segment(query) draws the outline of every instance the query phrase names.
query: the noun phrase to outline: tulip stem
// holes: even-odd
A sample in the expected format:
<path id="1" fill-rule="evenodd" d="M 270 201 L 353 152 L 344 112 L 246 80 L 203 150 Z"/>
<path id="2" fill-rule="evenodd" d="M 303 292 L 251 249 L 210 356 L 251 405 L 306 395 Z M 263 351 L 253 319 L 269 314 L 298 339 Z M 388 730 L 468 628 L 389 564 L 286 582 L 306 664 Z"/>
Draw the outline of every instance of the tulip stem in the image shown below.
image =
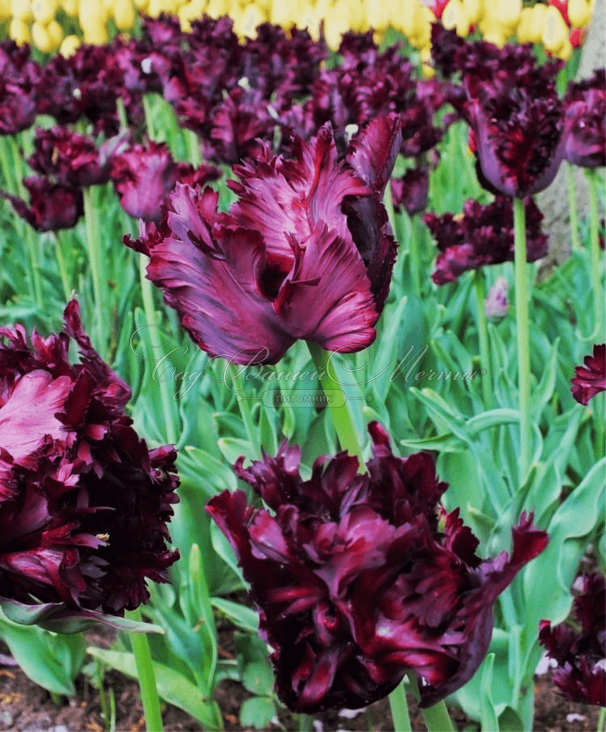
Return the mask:
<path id="1" fill-rule="evenodd" d="M 142 254 L 139 258 L 139 272 L 142 296 L 145 318 L 149 327 L 149 334 L 153 356 L 152 360 L 157 362 L 162 346 L 157 329 L 161 325 L 155 322 L 156 314 L 154 306 L 152 285 L 146 276 L 146 257 Z M 177 441 L 177 434 L 173 417 L 173 411 L 168 390 L 168 383 L 166 379 L 161 379 L 159 384 L 160 390 L 160 397 L 164 419 L 163 422 L 166 428 L 166 437 L 168 442 L 175 445 Z M 158 353 L 158 358 L 154 357 Z"/>
<path id="2" fill-rule="evenodd" d="M 485 309 L 485 303 L 486 299 L 484 275 L 483 270 L 477 269 L 474 275 L 474 286 L 476 298 L 477 310 L 477 321 L 479 341 L 480 357 L 480 366 L 488 372 L 481 380 L 483 400 L 485 409 L 491 408 L 492 404 L 490 354 Z"/>
<path id="3" fill-rule="evenodd" d="M 185 129 L 184 132 L 188 156 L 188 160 L 197 170 L 202 164 L 202 157 L 200 147 L 200 141 L 196 133 L 192 130 Z"/>
<path id="4" fill-rule="evenodd" d="M 420 264 L 418 232 L 414 216 L 409 216 L 410 230 L 410 234 L 408 244 L 411 271 L 412 275 L 413 292 L 418 298 L 421 294 L 420 273 Z"/>
<path id="5" fill-rule="evenodd" d="M 87 186 L 83 191 L 86 232 L 86 243 L 92 278 L 94 307 L 97 315 L 95 319 L 96 336 L 94 341 L 96 349 L 102 357 L 107 357 L 105 335 L 103 325 L 103 314 L 109 311 L 109 302 L 105 292 L 107 280 L 105 273 L 105 258 L 99 230 L 99 225 L 93 188 Z"/>
<path id="6" fill-rule="evenodd" d="M 364 471 L 364 461 L 362 451 L 353 421 L 346 402 L 341 407 L 329 402 L 328 406 L 337 434 L 342 449 L 347 451 L 351 455 L 358 457 L 360 471 Z M 334 368 L 330 362 L 335 355 L 330 353 L 314 342 L 307 341 L 308 348 L 317 371 L 319 380 L 325 395 L 329 395 L 331 391 L 342 391 L 340 383 L 334 379 L 331 372 Z"/>
<path id="7" fill-rule="evenodd" d="M 590 186 L 590 239 L 592 284 L 594 305 L 596 342 L 601 343 L 604 339 L 604 294 L 601 282 L 601 259 L 599 243 L 598 214 L 598 206 L 597 193 L 598 177 L 592 169 L 588 174 Z"/>
<path id="8" fill-rule="evenodd" d="M 54 241 L 56 258 L 62 283 L 63 290 L 66 301 L 70 299 L 72 289 L 70 285 L 70 279 L 67 270 L 63 249 L 64 242 L 59 232 L 55 232 L 53 237 Z"/>
<path id="9" fill-rule="evenodd" d="M 520 485 L 525 482 L 530 464 L 531 432 L 530 409 L 530 363 L 529 340 L 528 283 L 525 218 L 525 207 L 524 200 L 519 198 L 513 198 L 514 214 L 515 252 L 516 314 L 518 354 L 518 369 L 519 407 L 521 415 L 519 475 Z"/>
<path id="10" fill-rule="evenodd" d="M 298 714 L 298 728 L 299 732 L 313 732 L 313 727 L 312 716 L 307 714 Z"/>
<path id="11" fill-rule="evenodd" d="M 606 707 L 602 707 L 600 711 L 597 728 L 597 732 L 606 732 Z"/>
<path id="12" fill-rule="evenodd" d="M 578 224 L 578 212 L 576 190 L 574 175 L 574 169 L 572 164 L 568 163 L 568 190 L 569 206 L 570 228 L 572 247 L 573 250 L 580 250 L 580 242 Z"/>
<path id="13" fill-rule="evenodd" d="M 155 674 L 151 654 L 147 637 L 145 633 L 131 633 L 131 642 L 135 659 L 147 732 L 163 732 L 163 726 L 159 699 L 156 686 Z M 129 618 L 137 622 L 142 622 L 141 611 L 137 609 L 126 613 Z"/>
<path id="14" fill-rule="evenodd" d="M 232 379 L 236 388 L 236 400 L 238 403 L 240 412 L 244 425 L 246 434 L 251 447 L 256 455 L 260 455 L 261 447 L 258 437 L 258 433 L 255 427 L 248 401 L 245 395 L 244 384 L 242 377 L 242 367 L 234 364 L 229 364 L 232 371 Z"/>
<path id="15" fill-rule="evenodd" d="M 389 700 L 392 717 L 394 732 L 412 732 L 412 728 L 409 713 L 404 681 L 389 694 Z"/>
<path id="16" fill-rule="evenodd" d="M 428 732 L 456 732 L 456 728 L 451 719 L 444 700 L 432 706 L 421 710 Z M 419 691 L 417 678 L 415 672 L 409 672 L 408 677 L 415 699 L 419 702 L 421 697 Z"/>

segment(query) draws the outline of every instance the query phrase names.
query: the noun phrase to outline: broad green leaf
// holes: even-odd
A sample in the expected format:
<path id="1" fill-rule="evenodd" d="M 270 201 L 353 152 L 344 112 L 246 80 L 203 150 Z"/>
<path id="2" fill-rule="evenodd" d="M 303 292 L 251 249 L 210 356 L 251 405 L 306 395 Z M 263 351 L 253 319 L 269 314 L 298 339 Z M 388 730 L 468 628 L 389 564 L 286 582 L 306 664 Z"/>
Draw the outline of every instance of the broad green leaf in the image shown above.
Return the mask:
<path id="1" fill-rule="evenodd" d="M 275 705 L 271 698 L 264 696 L 246 699 L 240 709 L 240 722 L 243 727 L 251 726 L 257 729 L 261 729 L 267 726 L 277 714 Z"/>
<path id="2" fill-rule="evenodd" d="M 242 682 L 249 691 L 257 695 L 268 695 L 272 692 L 274 681 L 274 675 L 271 666 L 267 661 L 262 662 L 258 662 L 249 663 L 245 666 L 242 677 Z"/>
<path id="3" fill-rule="evenodd" d="M 222 612 L 241 628 L 252 633 L 258 633 L 258 615 L 254 610 L 238 603 L 214 596 L 211 600 L 213 606 Z"/>
<path id="4" fill-rule="evenodd" d="M 504 408 L 499 408 L 476 415 L 467 421 L 467 431 L 470 436 L 474 436 L 483 431 L 492 427 L 513 423 L 519 423 L 520 418 L 520 414 L 519 410 Z"/>

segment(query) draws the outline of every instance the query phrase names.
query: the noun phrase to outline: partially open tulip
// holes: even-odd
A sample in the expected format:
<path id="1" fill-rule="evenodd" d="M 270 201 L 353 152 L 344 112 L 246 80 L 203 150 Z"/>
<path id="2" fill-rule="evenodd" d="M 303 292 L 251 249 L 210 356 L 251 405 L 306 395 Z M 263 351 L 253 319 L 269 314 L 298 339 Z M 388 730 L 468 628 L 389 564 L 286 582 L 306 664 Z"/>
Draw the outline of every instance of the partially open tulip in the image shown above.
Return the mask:
<path id="1" fill-rule="evenodd" d="M 584 358 L 584 365 L 576 367 L 575 371 L 575 375 L 571 382 L 573 386 L 571 390 L 573 396 L 576 401 L 584 405 L 588 404 L 589 400 L 599 393 L 606 390 L 606 344 L 594 345 L 592 356 L 591 354 Z"/>
<path id="2" fill-rule="evenodd" d="M 584 167 L 606 167 L 606 73 L 604 68 L 595 71 L 592 77 L 579 82 L 570 84 L 564 100 L 566 107 L 567 118 L 572 121 L 571 130 L 567 137 L 565 153 L 567 160 L 576 165 Z"/>
<path id="3" fill-rule="evenodd" d="M 71 186 L 54 183 L 45 177 L 28 177 L 23 180 L 23 184 L 29 195 L 30 199 L 29 206 L 22 198 L 0 190 L 0 196 L 10 202 L 17 214 L 36 230 L 42 232 L 73 228 L 84 212 L 82 191 L 78 188 Z"/>

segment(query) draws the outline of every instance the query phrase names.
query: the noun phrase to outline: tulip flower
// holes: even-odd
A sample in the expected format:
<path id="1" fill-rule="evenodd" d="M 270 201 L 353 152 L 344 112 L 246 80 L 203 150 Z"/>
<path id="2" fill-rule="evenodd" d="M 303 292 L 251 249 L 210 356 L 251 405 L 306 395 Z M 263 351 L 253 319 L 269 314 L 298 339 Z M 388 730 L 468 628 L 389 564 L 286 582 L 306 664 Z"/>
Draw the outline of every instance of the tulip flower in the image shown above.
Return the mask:
<path id="1" fill-rule="evenodd" d="M 13 135 L 32 126 L 38 110 L 38 95 L 36 86 L 40 73 L 39 67 L 30 57 L 30 50 L 28 46 L 19 47 L 14 41 L 1 41 L 0 46 L 0 135 Z"/>
<path id="2" fill-rule="evenodd" d="M 124 242 L 149 256 L 148 278 L 163 290 L 166 302 L 177 309 L 182 323 L 199 348 L 239 363 L 276 363 L 298 338 L 314 341 L 326 349 L 353 352 L 367 347 L 375 339 L 374 327 L 387 296 L 396 247 L 381 200 L 400 145 L 399 120 L 394 116 L 378 119 L 357 137 L 344 161 L 339 161 L 329 125 L 322 128 L 316 140 L 308 144 L 299 138 L 295 143 L 295 161 L 272 155 L 266 144 L 258 157 L 234 169 L 241 182 L 229 181 L 229 186 L 239 197 L 227 215 L 217 212 L 218 194 L 208 188 L 202 191 L 178 183 L 169 197 L 160 224 L 143 227 L 142 237 L 133 243 L 127 236 Z"/>
<path id="3" fill-rule="evenodd" d="M 30 167 L 42 175 L 51 176 L 61 185 L 79 187 L 102 184 L 109 180 L 109 167 L 108 162 L 109 152 L 117 141 L 112 141 L 99 149 L 91 138 L 77 134 L 66 128 L 57 127 L 52 129 L 37 129 L 34 140 L 34 153 L 27 161 Z"/>
<path id="4" fill-rule="evenodd" d="M 587 405 L 590 399 L 599 393 L 606 390 L 606 344 L 594 345 L 592 356 L 591 354 L 584 358 L 584 365 L 576 367 L 575 374 L 571 381 L 572 385 L 571 391 L 573 396 L 576 401 L 583 405 Z"/>
<path id="5" fill-rule="evenodd" d="M 409 215 L 412 216 L 424 210 L 427 206 L 429 183 L 428 171 L 425 169 L 412 169 L 403 176 L 399 178 L 392 178 L 391 183 L 391 192 L 393 204 L 396 211 L 400 211 L 403 206 Z"/>
<path id="6" fill-rule="evenodd" d="M 603 664 L 606 657 L 606 582 L 604 576 L 597 573 L 582 576 L 582 590 L 574 602 L 574 616 L 580 627 L 580 631 L 576 631 L 569 625 L 564 622 L 552 628 L 550 621 L 544 620 L 540 623 L 539 641 L 547 650 L 547 656 L 555 660 L 559 667 L 554 673 L 552 679 L 562 696 L 570 702 L 599 705 L 606 708 L 606 670 Z"/>
<path id="7" fill-rule="evenodd" d="M 490 289 L 485 301 L 485 313 L 486 317 L 498 320 L 503 318 L 507 315 L 508 307 L 507 295 L 509 287 L 508 281 L 503 277 L 499 277 L 495 283 Z"/>
<path id="8" fill-rule="evenodd" d="M 166 548 L 167 528 L 177 497 L 174 492 L 178 482 L 174 465 L 176 454 L 172 448 L 163 447 L 150 451 L 132 427 L 132 420 L 123 413 L 131 394 L 129 388 L 97 355 L 83 329 L 76 300 L 66 306 L 64 332 L 44 338 L 34 331 L 29 345 L 24 327 L 0 327 L 0 605 L 9 618 L 65 632 L 79 631 L 87 620 L 109 622 L 150 599 L 145 579 L 166 582 L 166 570 L 179 556 Z M 76 364 L 69 361 L 70 342 L 77 343 L 81 356 Z"/>
<path id="9" fill-rule="evenodd" d="M 465 205 L 463 214 L 456 216 L 448 212 L 440 218 L 433 213 L 426 214 L 423 219 L 435 238 L 440 253 L 436 262 L 436 269 L 432 276 L 433 281 L 439 286 L 454 281 L 464 272 L 484 266 L 503 263 L 514 259 L 514 227 L 512 202 L 508 196 L 498 196 L 493 203 L 484 206 L 474 200 L 468 200 Z M 525 204 L 526 215 L 527 251 L 527 261 L 532 262 L 545 256 L 548 248 L 548 236 L 541 231 L 542 214 L 532 199 L 528 199 Z"/>
<path id="10" fill-rule="evenodd" d="M 368 473 L 358 474 L 358 459 L 344 453 L 315 460 L 310 480 L 302 480 L 299 471 L 300 448 L 283 443 L 276 457 L 265 456 L 245 469 L 241 457 L 234 468 L 238 477 L 250 484 L 268 508 L 249 508 L 244 491 L 224 492 L 212 498 L 206 508 L 233 547 L 259 613 L 261 636 L 274 648 L 271 658 L 276 674 L 276 690 L 281 700 L 293 711 L 310 713 L 335 707 L 361 708 L 389 694 L 401 681 L 406 672 L 413 669 L 420 677 L 421 707 L 430 707 L 465 684 L 475 674 L 489 646 L 493 623 L 492 605 L 522 567 L 546 547 L 547 534 L 532 527 L 532 516 L 523 516 L 519 525 L 513 528 L 513 550 L 492 559 L 480 559 L 475 553 L 479 542 L 460 518 L 458 509 L 438 512 L 438 501 L 448 486 L 437 478 L 433 458 L 425 452 L 402 458 L 392 455 L 388 433 L 377 422 L 369 425 L 374 457 L 367 464 Z"/>
<path id="11" fill-rule="evenodd" d="M 572 163 L 579 166 L 592 168 L 606 166 L 606 73 L 605 69 L 597 69 L 591 78 L 570 84 L 564 102 L 567 107 L 567 118 L 573 120 L 572 127 L 566 141 L 565 156 Z"/>
<path id="12" fill-rule="evenodd" d="M 71 228 L 75 225 L 84 212 L 82 190 L 74 187 L 52 182 L 47 177 L 28 177 L 23 180 L 23 185 L 29 194 L 30 200 L 29 205 L 19 197 L 0 190 L 0 197 L 9 201 L 18 215 L 22 217 L 27 223 L 39 232 L 54 231 Z"/>
<path id="13" fill-rule="evenodd" d="M 436 25 L 432 37 L 435 63 L 447 77 L 458 71 L 462 73 L 462 83 L 451 96 L 451 101 L 473 130 L 476 147 L 478 177 L 483 186 L 492 192 L 523 198 L 543 190 L 553 181 L 563 157 L 570 123 L 565 120 L 564 107 L 556 92 L 554 78 L 561 65 L 559 61 L 538 67 L 530 47 L 505 46 L 502 50 L 486 42 L 468 43 Z"/>

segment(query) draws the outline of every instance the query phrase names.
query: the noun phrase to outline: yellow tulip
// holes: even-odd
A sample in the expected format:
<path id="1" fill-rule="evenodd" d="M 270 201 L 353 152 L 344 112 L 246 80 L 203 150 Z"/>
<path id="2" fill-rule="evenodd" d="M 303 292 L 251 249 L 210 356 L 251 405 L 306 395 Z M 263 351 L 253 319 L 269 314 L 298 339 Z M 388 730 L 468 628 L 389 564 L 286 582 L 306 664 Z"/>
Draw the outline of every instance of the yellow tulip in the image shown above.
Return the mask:
<path id="1" fill-rule="evenodd" d="M 31 41 L 30 32 L 28 25 L 20 19 L 14 17 L 11 21 L 9 28 L 9 37 L 19 45 L 22 45 Z"/>
<path id="2" fill-rule="evenodd" d="M 229 4 L 228 0 L 210 0 L 208 4 L 207 13 L 210 17 L 217 18 L 227 14 L 229 10 Z"/>
<path id="3" fill-rule="evenodd" d="M 32 13 L 35 21 L 45 26 L 53 20 L 58 9 L 58 4 L 57 0 L 33 0 L 32 5 Z"/>
<path id="4" fill-rule="evenodd" d="M 463 6 L 470 25 L 477 25 L 484 15 L 485 10 L 483 0 L 463 0 Z"/>
<path id="5" fill-rule="evenodd" d="M 586 0 L 569 0 L 568 7 L 568 13 L 571 24 L 576 27 L 583 27 L 589 24 L 591 20 L 593 8 L 591 3 Z"/>
<path id="6" fill-rule="evenodd" d="M 418 48 L 427 47 L 431 45 L 431 27 L 433 22 L 435 22 L 435 17 L 430 9 L 418 0 L 414 0 L 416 7 L 414 28 L 413 29 L 410 38 L 412 45 Z"/>
<path id="7" fill-rule="evenodd" d="M 556 55 L 560 59 L 566 62 L 571 58 L 573 51 L 573 47 L 569 39 L 567 39 L 559 50 Z"/>
<path id="8" fill-rule="evenodd" d="M 206 0 L 192 0 L 180 6 L 177 14 L 180 21 L 181 30 L 186 33 L 191 32 L 191 21 L 199 19 L 202 16 L 206 9 Z"/>
<path id="9" fill-rule="evenodd" d="M 366 18 L 368 25 L 368 27 L 381 32 L 387 29 L 390 24 L 391 16 L 391 9 L 389 0 L 366 0 Z"/>
<path id="10" fill-rule="evenodd" d="M 546 49 L 553 54 L 557 54 L 568 39 L 569 32 L 568 27 L 561 14 L 557 8 L 550 6 L 545 15 L 545 20 L 542 37 L 542 41 Z"/>
<path id="11" fill-rule="evenodd" d="M 24 24 L 31 23 L 33 19 L 32 4 L 30 0 L 11 0 L 11 14 L 14 19 L 22 21 Z M 12 40 L 18 40 L 15 38 L 11 35 Z M 29 28 L 28 30 L 28 39 L 29 37 Z M 17 24 L 14 28 L 18 28 Z"/>
<path id="12" fill-rule="evenodd" d="M 64 33 L 63 29 L 57 20 L 53 19 L 47 26 L 47 31 L 51 39 L 52 45 L 53 50 L 58 49 L 64 37 Z"/>
<path id="13" fill-rule="evenodd" d="M 532 21 L 533 17 L 532 8 L 528 7 L 523 9 L 516 32 L 517 39 L 519 43 L 525 43 L 534 42 L 534 39 L 532 29 Z"/>
<path id="14" fill-rule="evenodd" d="M 422 73 L 424 77 L 429 79 L 434 77 L 436 72 L 432 64 L 432 51 L 431 46 L 427 46 L 422 48 L 420 52 L 420 56 L 422 63 Z"/>
<path id="15" fill-rule="evenodd" d="M 366 21 L 366 13 L 363 4 L 360 0 L 351 0 L 349 7 L 349 15 L 350 29 L 355 32 L 363 32 L 367 30 Z"/>
<path id="16" fill-rule="evenodd" d="M 12 17 L 11 14 L 11 4 L 10 0 L 0 0 L 0 22 L 8 19 Z"/>
<path id="17" fill-rule="evenodd" d="M 149 5 L 149 0 L 134 0 L 134 4 L 136 8 L 142 12 L 146 12 Z"/>
<path id="18" fill-rule="evenodd" d="M 77 17 L 79 12 L 79 0 L 60 0 L 59 4 L 65 13 L 70 17 Z"/>
<path id="19" fill-rule="evenodd" d="M 545 20 L 548 8 L 549 7 L 541 3 L 538 3 L 530 9 L 531 16 L 529 29 L 530 41 L 536 43 L 542 43 L 543 30 L 545 26 Z"/>
<path id="20" fill-rule="evenodd" d="M 38 49 L 44 53 L 49 53 L 52 49 L 52 41 L 45 25 L 37 21 L 32 24 L 31 30 L 32 42 Z"/>
<path id="21" fill-rule="evenodd" d="M 351 27 L 347 0 L 342 0 L 337 2 L 334 6 L 328 8 L 325 18 L 324 32 L 326 41 L 329 48 L 335 51 L 339 48 L 342 38 L 342 34 L 348 31 Z"/>
<path id="22" fill-rule="evenodd" d="M 289 28 L 296 24 L 300 27 L 305 27 L 305 24 L 300 23 L 299 19 L 301 11 L 301 5 L 298 1 L 290 0 L 287 2 L 284 0 L 273 0 L 270 11 L 270 22 L 274 24 L 279 25 L 285 29 Z"/>
<path id="23" fill-rule="evenodd" d="M 442 23 L 446 29 L 455 29 L 458 35 L 465 38 L 469 33 L 469 22 L 463 4 L 460 0 L 451 0 L 445 8 L 442 17 Z"/>
<path id="24" fill-rule="evenodd" d="M 81 39 L 74 35 L 66 36 L 61 45 L 59 53 L 64 57 L 67 58 L 75 54 L 76 51 L 81 44 Z"/>
<path id="25" fill-rule="evenodd" d="M 494 13 L 495 20 L 501 23 L 505 27 L 502 31 L 504 35 L 509 35 L 512 30 L 516 28 L 519 22 L 522 10 L 522 0 L 497 0 Z M 493 14 L 491 9 L 490 14 Z"/>
<path id="26" fill-rule="evenodd" d="M 244 9 L 232 10 L 232 17 L 234 22 L 233 29 L 237 36 L 241 39 L 247 37 L 252 38 L 256 38 L 257 34 L 256 30 L 257 26 L 263 23 L 266 19 L 262 9 L 254 2 L 246 5 Z"/>
<path id="27" fill-rule="evenodd" d="M 113 17 L 116 26 L 119 30 L 124 31 L 130 30 L 135 24 L 137 15 L 132 0 L 115 0 Z"/>

